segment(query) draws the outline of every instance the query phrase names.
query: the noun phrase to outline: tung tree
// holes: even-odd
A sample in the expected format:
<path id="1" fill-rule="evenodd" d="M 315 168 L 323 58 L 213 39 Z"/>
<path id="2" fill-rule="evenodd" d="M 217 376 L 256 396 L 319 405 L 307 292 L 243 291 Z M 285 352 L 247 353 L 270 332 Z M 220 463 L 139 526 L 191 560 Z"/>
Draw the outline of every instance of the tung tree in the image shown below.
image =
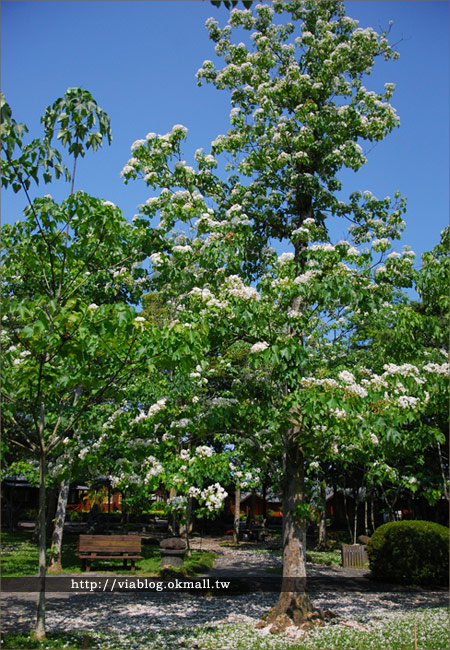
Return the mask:
<path id="1" fill-rule="evenodd" d="M 230 129 L 212 143 L 211 153 L 196 150 L 196 169 L 182 160 L 181 145 L 187 129 L 178 124 L 166 135 L 151 133 L 132 145 L 133 156 L 123 170 L 125 181 L 139 177 L 161 193 L 147 200 L 136 219 L 142 225 L 159 215 L 159 225 L 148 230 L 147 248 L 153 266 L 156 287 L 178 303 L 177 321 L 191 327 L 208 318 L 212 339 L 222 336 L 223 352 L 237 338 L 248 342 L 250 352 L 267 363 L 274 389 L 261 442 L 283 457 L 283 577 L 305 578 L 304 460 L 314 439 L 312 412 L 302 412 L 307 387 L 300 382 L 324 366 L 332 378 L 345 363 L 339 359 L 339 341 L 348 340 L 351 324 L 350 312 L 367 313 L 392 298 L 392 285 L 410 285 L 408 254 L 387 260 L 374 275 L 374 266 L 385 260 L 393 239 L 400 238 L 405 207 L 402 197 L 378 199 L 369 192 L 354 192 L 345 203 L 336 195 L 342 188 L 337 174 L 343 168 L 357 170 L 367 161 L 360 143 L 380 141 L 400 122 L 390 102 L 395 87 L 387 82 L 382 93 L 367 89 L 363 83 L 378 57 L 397 59 L 384 33 L 358 27 L 356 21 L 346 15 L 343 3 L 335 1 L 309 2 L 276 0 L 272 5 L 258 4 L 251 10 L 232 9 L 227 26 L 221 28 L 214 19 L 207 20 L 208 33 L 225 65 L 221 68 L 206 60 L 197 75 L 200 86 L 204 81 L 231 93 Z M 288 614 L 297 623 L 303 622 L 312 608 L 304 589 L 286 589 L 269 617 L 270 622 Z M 335 216 L 350 221 L 350 241 L 330 242 L 329 219 Z M 226 153 L 228 175 L 216 174 L 217 154 Z M 278 259 L 269 243 L 278 238 L 290 250 Z M 355 379 L 354 401 L 360 400 L 365 393 Z M 192 225 L 190 235 L 184 225 L 177 233 L 173 227 L 180 222 Z M 369 241 L 373 251 L 358 248 Z M 332 399 L 331 409 L 340 410 Z M 336 353 L 330 354 L 334 339 Z"/>

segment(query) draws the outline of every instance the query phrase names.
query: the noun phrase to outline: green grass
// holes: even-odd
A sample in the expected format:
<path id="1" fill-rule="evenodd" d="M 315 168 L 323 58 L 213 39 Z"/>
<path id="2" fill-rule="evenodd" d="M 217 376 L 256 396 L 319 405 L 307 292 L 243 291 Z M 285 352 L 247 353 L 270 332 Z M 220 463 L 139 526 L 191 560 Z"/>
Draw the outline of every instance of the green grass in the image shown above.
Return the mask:
<path id="1" fill-rule="evenodd" d="M 25 532 L 12 534 L 5 531 L 2 535 L 2 551 L 1 556 L 3 577 L 20 577 L 34 575 L 38 573 L 38 549 L 36 544 L 32 542 L 32 534 Z M 205 572 L 212 568 L 216 557 L 214 553 L 195 551 L 185 558 L 184 566 L 179 569 L 172 571 L 173 575 L 190 576 Z M 142 544 L 142 555 L 144 559 L 136 561 L 136 576 L 156 576 L 161 575 L 160 566 L 160 554 L 158 546 Z M 78 535 L 65 534 L 63 539 L 62 558 L 63 573 L 82 573 L 81 561 L 76 554 L 78 539 Z M 130 575 L 130 568 L 124 569 L 122 565 L 122 560 L 97 560 L 92 562 L 91 570 L 96 572 L 101 571 L 118 574 Z M 167 570 L 164 574 L 169 577 Z"/>
<path id="2" fill-rule="evenodd" d="M 341 567 L 341 550 L 325 551 L 312 551 L 307 551 L 307 561 L 316 564 L 331 566 Z"/>
<path id="3" fill-rule="evenodd" d="M 414 650 L 414 627 L 417 631 L 417 650 L 449 650 L 448 625 L 449 621 L 447 608 L 433 608 L 388 614 L 377 620 L 340 623 L 312 630 L 297 639 L 287 637 L 283 634 L 268 634 L 254 628 L 252 624 L 237 622 L 188 626 L 156 631 L 148 630 L 131 633 L 112 634 L 106 631 L 102 633 L 85 631 L 69 632 L 57 631 L 49 633 L 46 640 L 39 643 L 31 640 L 30 635 L 5 633 L 2 637 L 2 650 L 40 649 L 58 650 L 64 648 L 72 650 L 81 648 L 84 635 L 89 635 L 89 649 L 134 650 L 183 650 L 194 647 L 201 650 Z"/>

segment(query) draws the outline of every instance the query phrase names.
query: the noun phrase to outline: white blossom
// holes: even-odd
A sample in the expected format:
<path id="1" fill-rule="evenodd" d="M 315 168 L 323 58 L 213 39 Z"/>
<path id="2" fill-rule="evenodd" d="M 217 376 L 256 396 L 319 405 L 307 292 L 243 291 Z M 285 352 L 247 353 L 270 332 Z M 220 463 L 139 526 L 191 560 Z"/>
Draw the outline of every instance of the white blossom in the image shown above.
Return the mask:
<path id="1" fill-rule="evenodd" d="M 253 345 L 250 349 L 250 354 L 254 354 L 263 351 L 269 347 L 268 343 L 264 341 L 260 342 L 258 342 Z"/>
<path id="2" fill-rule="evenodd" d="M 407 408 L 412 407 L 412 408 L 416 407 L 419 401 L 419 399 L 411 396 L 403 396 L 405 395 L 398 397 L 397 402 L 401 408 Z"/>

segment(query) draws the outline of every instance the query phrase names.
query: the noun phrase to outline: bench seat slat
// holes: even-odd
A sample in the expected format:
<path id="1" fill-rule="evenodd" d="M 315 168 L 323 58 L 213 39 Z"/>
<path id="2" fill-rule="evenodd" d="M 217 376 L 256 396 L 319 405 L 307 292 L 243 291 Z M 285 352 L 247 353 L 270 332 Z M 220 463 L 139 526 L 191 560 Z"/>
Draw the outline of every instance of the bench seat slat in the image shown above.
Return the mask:
<path id="1" fill-rule="evenodd" d="M 120 555 L 82 555 L 81 553 L 77 553 L 78 557 L 85 560 L 123 560 L 121 559 L 128 560 L 142 560 L 144 559 L 142 555 L 130 555 L 126 554 Z"/>

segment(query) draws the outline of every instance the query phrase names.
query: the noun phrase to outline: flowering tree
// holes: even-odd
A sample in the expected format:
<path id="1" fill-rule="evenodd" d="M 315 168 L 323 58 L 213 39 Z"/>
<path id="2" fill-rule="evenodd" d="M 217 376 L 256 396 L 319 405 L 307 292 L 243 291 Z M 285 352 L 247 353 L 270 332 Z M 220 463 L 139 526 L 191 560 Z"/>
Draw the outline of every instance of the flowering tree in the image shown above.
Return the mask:
<path id="1" fill-rule="evenodd" d="M 358 28 L 339 2 L 274 2 L 272 6 L 257 5 L 254 11 L 233 9 L 228 25 L 221 29 L 213 18 L 206 22 L 218 55 L 226 60 L 222 70 L 207 60 L 197 74 L 200 84 L 206 81 L 231 92 L 231 129 L 213 142 L 211 154 L 196 151 L 196 169 L 182 160 L 181 144 L 186 130 L 178 124 L 167 135 L 150 134 L 133 144 L 133 156 L 122 172 L 125 180 L 142 177 L 148 186 L 162 190 L 141 206 L 135 221 L 143 225 L 158 215 L 159 223 L 147 232 L 155 283 L 177 309 L 175 326 L 193 328 L 206 321 L 210 324 L 205 350 L 217 349 L 222 358 L 235 340 L 244 341 L 255 365 L 270 378 L 271 400 L 259 404 L 261 429 L 253 432 L 261 448 L 283 459 L 284 577 L 305 577 L 305 545 L 304 461 L 327 439 L 331 445 L 337 435 L 356 436 L 355 426 L 347 425 L 347 403 L 361 406 L 370 393 L 356 375 L 338 377 L 349 361 L 348 346 L 355 320 L 393 300 L 395 285 L 410 286 L 411 254 L 391 252 L 392 240 L 400 237 L 405 206 L 400 194 L 379 200 L 369 192 L 354 192 L 345 203 L 335 195 L 342 187 L 337 175 L 342 166 L 358 170 L 366 161 L 360 142 L 381 140 L 400 122 L 389 102 L 394 89 L 389 83 L 382 94 L 367 90 L 363 83 L 378 56 L 396 59 L 384 33 Z M 284 591 L 269 620 L 291 611 L 295 623 L 303 621 L 311 607 L 305 592 Z M 326 219 L 337 216 L 352 222 L 348 240 L 331 244 Z M 213 171 L 218 165 L 215 154 L 228 153 L 227 180 Z M 292 250 L 278 257 L 268 245 L 274 237 Z M 249 31 L 251 39 L 235 44 L 232 34 Z M 172 230 L 178 221 L 191 225 L 191 229 Z M 311 378 L 322 378 L 324 383 L 316 385 Z M 393 411 L 402 414 L 399 403 Z M 372 250 L 360 247 L 367 242 Z"/>
<path id="2" fill-rule="evenodd" d="M 74 133 L 73 156 L 84 155 L 83 140 L 87 135 L 87 146 L 98 147 L 105 135 L 110 139 L 109 121 L 87 92 L 70 88 L 65 97 L 45 113 L 46 135 L 40 146 L 37 140 L 25 146 L 20 138 L 24 129 L 16 124 L 7 105 L 2 105 L 7 119 L 2 126 L 4 137 L 2 143 L 6 172 L 3 183 L 25 191 L 29 200 L 24 220 L 2 228 L 3 251 L 2 340 L 5 348 L 3 368 L 3 430 L 8 441 L 21 447 L 39 461 L 39 572 L 41 580 L 35 636 L 42 639 L 45 634 L 45 550 L 46 474 L 51 460 L 53 476 L 63 477 L 72 459 L 67 447 L 77 436 L 92 406 L 115 397 L 120 386 L 136 372 L 142 362 L 142 349 L 138 345 L 142 318 L 137 317 L 131 304 L 139 299 L 146 273 L 140 267 L 140 252 L 135 229 L 124 220 L 119 209 L 112 203 L 80 192 L 72 193 L 60 205 L 49 195 L 31 200 L 28 193 L 31 179 L 37 180 L 43 167 L 45 181 L 49 181 L 49 159 L 43 155 L 51 147 L 52 123 L 61 122 L 60 139 L 69 144 Z M 61 154 L 53 154 L 54 159 L 61 160 Z M 100 127 L 95 131 L 95 115 Z"/>

